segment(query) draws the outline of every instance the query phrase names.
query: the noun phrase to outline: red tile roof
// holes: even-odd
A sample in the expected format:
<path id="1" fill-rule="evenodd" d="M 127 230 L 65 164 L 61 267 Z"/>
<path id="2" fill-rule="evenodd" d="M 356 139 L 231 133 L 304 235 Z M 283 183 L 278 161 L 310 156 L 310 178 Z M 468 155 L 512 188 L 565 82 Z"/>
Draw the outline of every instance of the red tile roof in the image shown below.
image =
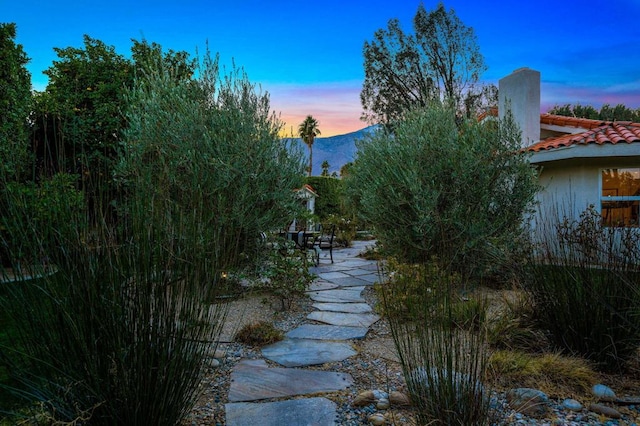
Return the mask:
<path id="1" fill-rule="evenodd" d="M 607 143 L 611 144 L 640 142 L 640 123 L 636 123 L 625 121 L 605 121 L 571 117 L 548 114 L 541 114 L 540 120 L 541 124 L 552 125 L 585 129 L 584 132 L 553 137 L 542 140 L 526 148 L 527 151 L 536 152 L 575 145 L 585 145 L 594 143 L 601 145 Z"/>

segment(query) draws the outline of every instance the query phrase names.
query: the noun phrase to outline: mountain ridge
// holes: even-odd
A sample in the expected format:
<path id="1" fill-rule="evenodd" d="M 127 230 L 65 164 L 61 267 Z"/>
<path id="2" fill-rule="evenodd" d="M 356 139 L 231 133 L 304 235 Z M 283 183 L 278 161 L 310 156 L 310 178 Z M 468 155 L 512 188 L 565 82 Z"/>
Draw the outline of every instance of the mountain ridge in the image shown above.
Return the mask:
<path id="1" fill-rule="evenodd" d="M 322 171 L 321 165 L 326 160 L 329 164 L 329 174 L 335 172 L 339 174 L 341 167 L 346 164 L 353 161 L 357 150 L 356 145 L 356 140 L 363 139 L 377 130 L 380 126 L 372 125 L 356 131 L 344 134 L 327 137 L 315 137 L 313 147 L 313 167 L 312 171 L 314 176 L 320 175 Z M 291 141 L 295 143 L 302 148 L 308 163 L 309 149 L 300 138 L 286 138 L 286 140 Z"/>

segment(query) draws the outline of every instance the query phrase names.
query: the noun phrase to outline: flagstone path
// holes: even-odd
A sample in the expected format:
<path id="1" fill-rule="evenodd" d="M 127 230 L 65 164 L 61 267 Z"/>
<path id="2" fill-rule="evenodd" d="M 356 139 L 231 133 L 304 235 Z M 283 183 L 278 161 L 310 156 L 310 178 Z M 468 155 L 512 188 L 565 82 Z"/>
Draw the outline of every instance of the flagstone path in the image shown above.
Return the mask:
<path id="1" fill-rule="evenodd" d="M 231 374 L 231 382 L 228 398 L 230 402 L 225 404 L 226 422 L 228 426 L 282 425 L 293 426 L 313 425 L 326 426 L 336 425 L 337 408 L 335 403 L 319 394 L 339 391 L 353 385 L 351 374 L 300 368 L 332 362 L 341 361 L 357 354 L 350 341 L 364 338 L 370 326 L 379 319 L 361 295 L 364 288 L 378 281 L 377 263 L 356 256 L 373 242 L 356 241 L 351 248 L 333 250 L 334 264 L 330 263 L 327 253 L 323 253 L 319 266 L 311 269 L 318 277 L 311 285 L 307 293 L 314 302 L 313 306 L 316 310 L 307 316 L 308 322 L 287 333 L 284 340 L 263 348 L 262 356 L 284 367 L 269 367 L 265 360 L 244 360 L 237 364 Z M 296 397 L 288 400 L 269 401 L 271 398 Z"/>

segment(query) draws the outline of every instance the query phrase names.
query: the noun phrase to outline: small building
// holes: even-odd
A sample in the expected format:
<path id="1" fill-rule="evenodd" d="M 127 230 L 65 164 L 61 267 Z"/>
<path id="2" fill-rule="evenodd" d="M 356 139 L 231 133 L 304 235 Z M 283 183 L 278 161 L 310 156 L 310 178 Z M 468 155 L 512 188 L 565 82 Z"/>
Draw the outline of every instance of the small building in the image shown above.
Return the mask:
<path id="1" fill-rule="evenodd" d="M 315 202 L 318 195 L 312 186 L 306 184 L 301 187 L 295 190 L 296 194 L 298 198 L 303 204 L 309 215 L 315 215 Z M 289 231 L 295 231 L 310 228 L 312 224 L 306 222 L 302 223 L 295 218 L 289 225 Z"/>
<path id="2" fill-rule="evenodd" d="M 522 67 L 499 81 L 499 112 L 501 116 L 510 109 L 522 132 L 522 148 L 531 154 L 530 162 L 540 168 L 540 179 L 543 189 L 538 195 L 538 216 L 544 218 L 577 218 L 591 205 L 601 214 L 604 225 L 638 227 L 640 222 L 640 123 L 617 121 L 604 121 L 540 113 L 540 72 Z"/>

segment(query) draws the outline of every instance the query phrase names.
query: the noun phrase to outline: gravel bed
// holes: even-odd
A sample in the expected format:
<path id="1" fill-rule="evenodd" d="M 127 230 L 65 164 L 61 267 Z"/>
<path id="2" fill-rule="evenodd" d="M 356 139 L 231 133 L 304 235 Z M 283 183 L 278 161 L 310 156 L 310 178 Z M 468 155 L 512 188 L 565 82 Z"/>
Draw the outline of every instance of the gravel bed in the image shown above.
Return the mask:
<path id="1" fill-rule="evenodd" d="M 386 410 L 377 410 L 374 404 L 362 407 L 353 407 L 352 402 L 360 392 L 371 390 L 389 392 L 397 390 L 406 393 L 406 388 L 387 322 L 383 319 L 370 326 L 370 330 L 364 339 L 351 341 L 359 354 L 343 361 L 307 367 L 311 369 L 349 373 L 354 377 L 354 386 L 342 391 L 321 395 L 336 403 L 338 417 L 335 424 L 347 426 L 369 425 L 368 417 L 376 411 L 388 416 L 388 424 L 405 425 L 415 425 L 415 414 L 411 408 L 400 410 L 394 407 Z M 234 366 L 242 359 L 262 359 L 260 348 L 230 342 L 232 335 L 228 329 L 223 333 L 228 340 L 218 346 L 219 365 L 207 369 L 202 386 L 202 396 L 182 426 L 225 425 L 224 404 L 228 402 L 229 378 Z M 584 425 L 616 425 L 623 426 L 640 425 L 640 406 L 617 407 L 624 417 L 619 420 L 610 420 L 603 416 L 584 410 L 575 413 L 564 408 L 561 400 L 551 400 L 551 414 L 543 419 L 530 418 L 514 411 L 507 405 L 505 392 L 492 392 L 491 404 L 496 420 L 492 423 L 497 426 L 508 425 L 544 426 L 559 425 L 579 426 Z M 271 319 L 277 329 L 287 332 L 308 321 L 305 316 L 313 310 L 311 301 L 307 297 L 296 300 L 289 311 L 279 312 L 273 309 L 278 301 L 262 296 L 255 297 L 233 303 L 228 319 L 228 324 L 236 324 L 235 330 L 248 322 Z M 362 294 L 365 299 L 375 309 L 376 297 L 372 288 L 367 287 Z M 267 360 L 268 364 L 275 367 L 279 365 Z M 224 356 L 220 357 L 220 351 L 224 351 Z"/>

